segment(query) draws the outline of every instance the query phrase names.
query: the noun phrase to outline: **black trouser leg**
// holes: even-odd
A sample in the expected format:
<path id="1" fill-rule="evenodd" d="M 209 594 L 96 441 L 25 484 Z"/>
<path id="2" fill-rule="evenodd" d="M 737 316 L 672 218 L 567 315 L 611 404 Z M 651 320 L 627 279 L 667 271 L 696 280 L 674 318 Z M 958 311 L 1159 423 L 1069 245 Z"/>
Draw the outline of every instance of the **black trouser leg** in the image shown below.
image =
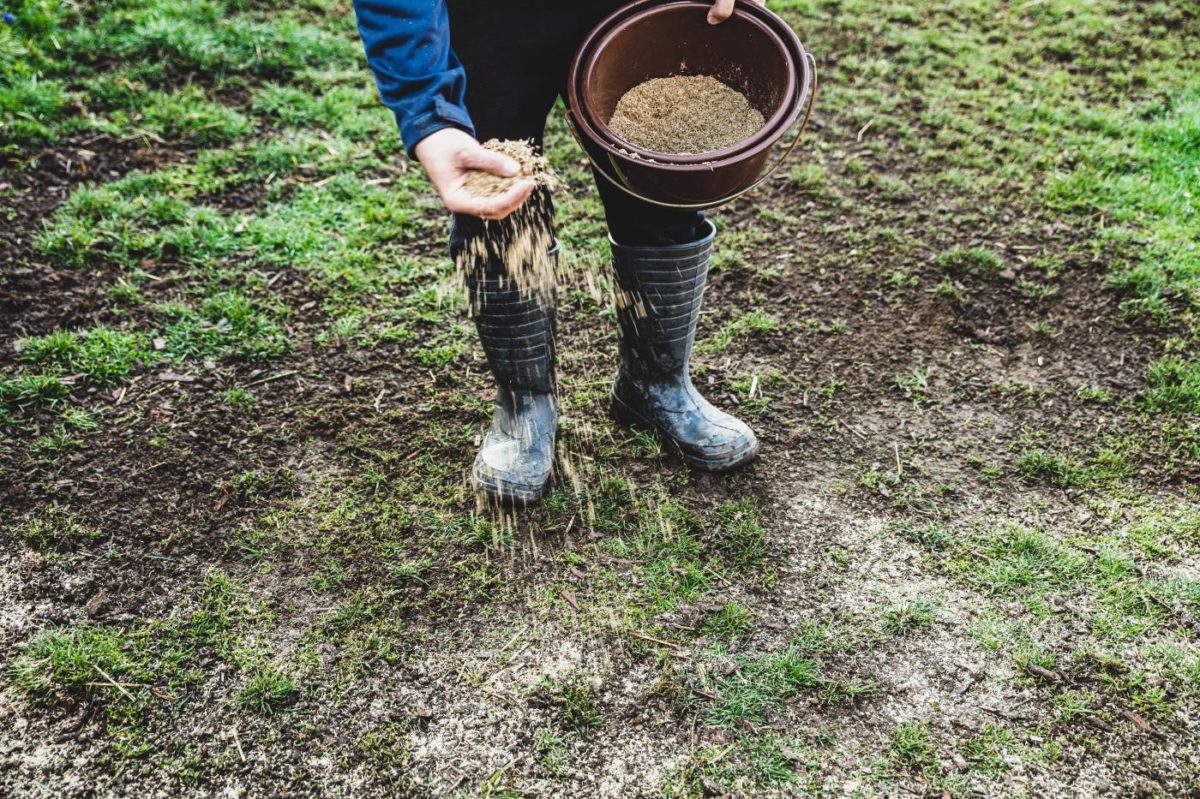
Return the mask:
<path id="1" fill-rule="evenodd" d="M 655 247 L 688 244 L 701 240 L 707 235 L 708 227 L 705 214 L 700 211 L 679 210 L 660 207 L 635 198 L 615 186 L 603 175 L 593 169 L 595 183 L 603 203 L 610 235 L 620 245 L 632 247 Z"/>

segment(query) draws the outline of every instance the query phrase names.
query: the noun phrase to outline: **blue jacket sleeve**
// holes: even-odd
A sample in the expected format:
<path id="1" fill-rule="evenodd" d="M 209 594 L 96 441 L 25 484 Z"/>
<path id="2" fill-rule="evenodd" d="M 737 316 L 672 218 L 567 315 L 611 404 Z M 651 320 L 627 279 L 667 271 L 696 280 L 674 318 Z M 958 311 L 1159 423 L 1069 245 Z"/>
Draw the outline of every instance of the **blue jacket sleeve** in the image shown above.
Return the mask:
<path id="1" fill-rule="evenodd" d="M 457 127 L 474 134 L 474 128 L 465 105 L 466 75 L 461 63 L 451 48 L 449 15 L 444 0 L 354 0 L 358 25 L 367 57 L 384 103 L 395 114 L 404 144 L 410 152 L 421 139 L 442 128 Z"/>

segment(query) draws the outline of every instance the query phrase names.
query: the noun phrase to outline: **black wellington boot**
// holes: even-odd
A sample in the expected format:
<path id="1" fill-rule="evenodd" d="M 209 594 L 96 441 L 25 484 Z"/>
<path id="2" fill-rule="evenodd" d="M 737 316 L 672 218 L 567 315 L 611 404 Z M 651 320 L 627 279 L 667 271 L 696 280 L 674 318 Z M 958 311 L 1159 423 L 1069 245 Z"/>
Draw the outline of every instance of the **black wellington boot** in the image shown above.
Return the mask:
<path id="1" fill-rule="evenodd" d="M 613 391 L 613 418 L 625 425 L 656 430 L 675 446 L 684 459 L 697 468 L 717 472 L 733 470 L 756 458 L 759 443 L 747 424 L 715 408 L 694 388 L 689 373 L 689 360 L 694 343 L 715 231 L 710 222 L 708 236 L 691 244 L 655 247 L 627 247 L 611 242 L 618 285 L 617 307 L 621 338 L 619 371 Z"/>
<path id="2" fill-rule="evenodd" d="M 474 487 L 490 499 L 505 505 L 524 505 L 538 502 L 545 492 L 554 466 L 557 410 L 554 373 L 555 296 L 520 291 L 504 273 L 502 264 L 486 259 L 467 272 L 466 279 L 472 314 L 491 370 L 497 385 L 497 397 L 493 419 L 474 464 L 472 474 Z M 550 255 L 557 255 L 557 243 Z"/>

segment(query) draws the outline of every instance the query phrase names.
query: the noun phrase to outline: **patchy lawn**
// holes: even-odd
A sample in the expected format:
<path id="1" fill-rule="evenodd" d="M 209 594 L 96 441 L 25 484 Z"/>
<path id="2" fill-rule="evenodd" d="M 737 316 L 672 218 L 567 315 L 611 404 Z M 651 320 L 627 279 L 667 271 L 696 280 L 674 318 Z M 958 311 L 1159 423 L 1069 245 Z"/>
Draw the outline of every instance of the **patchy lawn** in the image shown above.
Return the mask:
<path id="1" fill-rule="evenodd" d="M 0 743 L 0 790 L 13 797 L 138 795 L 507 796 L 1184 796 L 1200 781 L 1200 127 L 1200 14 L 1186 3 L 775 1 L 818 58 L 823 93 L 799 158 L 765 189 L 713 214 L 721 231 L 695 365 L 697 384 L 760 431 L 762 461 L 728 478 L 690 472 L 652 437 L 619 430 L 605 415 L 616 346 L 604 225 L 580 152 L 556 120 L 547 147 L 564 179 L 558 202 L 564 253 L 560 336 L 563 415 L 558 483 L 543 507 L 515 517 L 477 508 L 466 477 L 490 408 L 489 379 L 445 250 L 445 215 L 375 96 L 347 4 L 321 0 L 279 6 L 240 0 L 8 1 L 15 24 L 0 26 Z"/>

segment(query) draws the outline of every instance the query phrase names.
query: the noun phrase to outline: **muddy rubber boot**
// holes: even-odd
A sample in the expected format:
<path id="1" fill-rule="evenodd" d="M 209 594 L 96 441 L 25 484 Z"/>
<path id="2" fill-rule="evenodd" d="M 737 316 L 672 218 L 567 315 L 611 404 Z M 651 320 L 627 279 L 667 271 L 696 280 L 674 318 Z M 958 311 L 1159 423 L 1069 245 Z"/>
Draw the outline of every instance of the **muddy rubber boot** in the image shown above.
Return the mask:
<path id="1" fill-rule="evenodd" d="M 699 241 L 686 245 L 651 247 L 627 247 L 611 242 L 618 286 L 617 307 L 620 330 L 620 367 L 613 391 L 612 414 L 623 425 L 659 431 L 690 464 L 702 470 L 717 472 L 733 470 L 756 458 L 759 443 L 750 428 L 740 420 L 715 408 L 694 388 L 689 373 L 689 361 L 695 338 L 715 230 L 708 222 L 708 234 Z"/>
<path id="2" fill-rule="evenodd" d="M 546 491 L 554 466 L 557 411 L 554 368 L 555 297 L 521 292 L 504 274 L 503 265 L 487 260 L 465 276 L 472 313 L 491 370 L 497 385 L 497 398 L 491 427 L 485 436 L 473 466 L 472 477 L 475 488 L 493 501 L 506 505 L 526 505 L 538 502 Z M 558 248 L 556 244 L 550 255 L 555 258 Z"/>

